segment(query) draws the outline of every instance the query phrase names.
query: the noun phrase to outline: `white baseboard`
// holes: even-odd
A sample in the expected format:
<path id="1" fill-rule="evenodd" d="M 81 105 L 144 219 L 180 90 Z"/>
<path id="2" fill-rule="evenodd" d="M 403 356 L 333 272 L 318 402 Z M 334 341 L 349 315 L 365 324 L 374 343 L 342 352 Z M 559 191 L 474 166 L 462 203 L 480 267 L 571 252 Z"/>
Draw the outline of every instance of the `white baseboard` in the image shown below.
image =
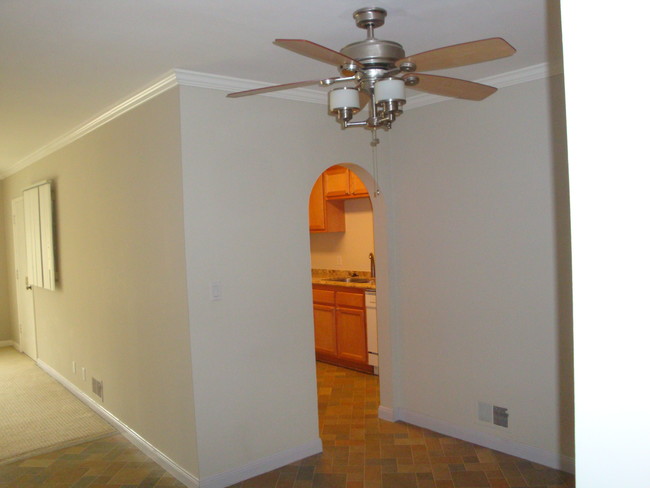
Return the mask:
<path id="1" fill-rule="evenodd" d="M 575 474 L 575 460 L 570 457 L 506 439 L 475 430 L 456 426 L 433 418 L 427 415 L 405 409 L 400 407 L 393 412 L 395 421 L 399 420 L 443 434 L 524 459 L 555 469 Z"/>
<path id="2" fill-rule="evenodd" d="M 271 455 L 248 464 L 242 467 L 207 478 L 200 480 L 200 488 L 224 488 L 264 473 L 281 467 L 299 460 L 322 452 L 322 442 L 319 437 L 311 442 L 277 453 Z"/>
<path id="3" fill-rule="evenodd" d="M 100 405 L 72 383 L 51 367 L 39 359 L 37 365 L 61 384 L 84 403 L 115 428 L 133 444 L 176 478 L 190 488 L 199 488 L 199 479 L 187 471 L 176 463 L 106 409 Z"/>
<path id="4" fill-rule="evenodd" d="M 16 342 L 12 340 L 2 340 L 4 341 L 0 341 L 0 348 L 3 347 L 12 347 L 18 351 L 21 352 L 20 345 Z"/>
<path id="5" fill-rule="evenodd" d="M 395 418 L 393 409 L 392 407 L 388 407 L 382 406 L 380 405 L 378 409 L 378 418 L 384 420 L 392 422 L 394 422 L 399 419 Z"/>

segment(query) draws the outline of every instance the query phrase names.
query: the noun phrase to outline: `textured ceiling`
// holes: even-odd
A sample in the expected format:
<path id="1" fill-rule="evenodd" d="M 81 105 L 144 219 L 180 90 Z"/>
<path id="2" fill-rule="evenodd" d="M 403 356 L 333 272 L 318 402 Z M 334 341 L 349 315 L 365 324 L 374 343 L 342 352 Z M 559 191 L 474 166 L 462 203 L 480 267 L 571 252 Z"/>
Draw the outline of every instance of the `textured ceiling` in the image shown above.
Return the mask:
<path id="1" fill-rule="evenodd" d="M 307 39 L 336 50 L 365 37 L 366 32 L 355 27 L 352 11 L 372 4 L 354 4 L 347 0 L 329 0 L 325 3 L 308 0 L 250 0 L 228 1 L 188 0 L 1 0 L 0 5 L 0 177 L 57 138 L 99 115 L 106 109 L 159 79 L 175 68 L 266 82 L 279 83 L 321 78 L 336 75 L 335 68 L 273 46 L 274 38 L 294 38 Z M 475 80 L 544 63 L 556 66 L 562 59 L 558 0 L 388 0 L 373 3 L 388 10 L 387 23 L 376 31 L 376 37 L 397 41 L 411 54 L 448 45 L 491 37 L 503 37 L 518 50 L 514 57 L 437 73 Z"/>

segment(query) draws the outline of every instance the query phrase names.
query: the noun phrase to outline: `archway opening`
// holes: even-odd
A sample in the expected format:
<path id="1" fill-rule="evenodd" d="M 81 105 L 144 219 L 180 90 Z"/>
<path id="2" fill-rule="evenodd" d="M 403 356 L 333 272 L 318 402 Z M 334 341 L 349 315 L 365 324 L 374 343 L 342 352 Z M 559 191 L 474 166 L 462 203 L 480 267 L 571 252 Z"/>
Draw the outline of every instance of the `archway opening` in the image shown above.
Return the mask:
<path id="1" fill-rule="evenodd" d="M 327 169 L 319 176 L 312 189 L 310 200 L 310 247 L 314 310 L 315 353 L 317 360 L 366 373 L 379 374 L 376 308 L 376 275 L 373 208 L 369 190 L 353 169 L 338 164 Z"/>
<path id="2" fill-rule="evenodd" d="M 320 393 L 331 389 L 321 381 L 322 365 L 337 364 L 332 361 L 321 363 L 323 350 L 330 353 L 328 359 L 346 360 L 342 366 L 358 376 L 361 370 L 372 388 L 376 388 L 375 397 L 365 397 L 377 403 L 376 418 L 391 421 L 395 419 L 393 409 L 394 396 L 393 359 L 394 354 L 389 323 L 390 316 L 388 270 L 389 265 L 388 238 L 386 227 L 386 206 L 383 196 L 375 194 L 375 180 L 365 169 L 353 163 L 341 163 L 326 169 L 315 178 L 310 199 L 310 237 L 315 356 L 317 360 L 317 381 L 319 389 L 319 414 L 324 403 Z M 364 336 L 353 336 L 340 354 L 336 340 L 338 317 L 342 320 L 342 326 L 358 331 L 360 327 L 360 316 L 363 316 Z M 330 212 L 324 217 L 314 215 L 314 204 L 321 212 Z M 340 189 L 341 180 L 347 188 L 347 192 Z M 371 331 L 368 335 L 368 321 L 371 321 Z M 342 216 L 343 226 L 337 228 Z M 324 420 L 321 418 L 321 434 Z M 336 301 L 339 291 L 341 300 Z"/>

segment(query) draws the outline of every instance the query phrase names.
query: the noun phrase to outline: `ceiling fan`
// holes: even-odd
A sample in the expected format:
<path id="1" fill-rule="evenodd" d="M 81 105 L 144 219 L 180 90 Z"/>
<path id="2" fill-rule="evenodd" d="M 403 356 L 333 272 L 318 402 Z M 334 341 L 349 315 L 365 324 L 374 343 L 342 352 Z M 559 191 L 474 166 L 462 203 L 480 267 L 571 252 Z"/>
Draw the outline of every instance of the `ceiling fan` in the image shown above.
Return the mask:
<path id="1" fill-rule="evenodd" d="M 297 53 L 338 67 L 340 75 L 336 77 L 290 83 L 232 93 L 226 96 L 235 98 L 313 85 L 328 86 L 339 84 L 347 85 L 329 90 L 329 112 L 336 116 L 342 127 L 365 127 L 374 131 L 378 128 L 390 129 L 391 125 L 402 112 L 402 107 L 406 101 L 405 86 L 417 90 L 438 95 L 476 101 L 482 100 L 495 92 L 496 88 L 478 83 L 459 79 L 427 74 L 420 72 L 458 67 L 508 57 L 517 51 L 502 38 L 491 38 L 444 47 L 406 56 L 403 47 L 397 42 L 374 38 L 374 29 L 383 26 L 387 11 L 377 7 L 366 7 L 355 11 L 353 15 L 358 28 L 367 29 L 367 39 L 344 46 L 339 52 L 309 41 L 300 39 L 275 39 L 274 44 Z M 369 103 L 369 117 L 362 121 L 352 121 L 353 116 Z"/>

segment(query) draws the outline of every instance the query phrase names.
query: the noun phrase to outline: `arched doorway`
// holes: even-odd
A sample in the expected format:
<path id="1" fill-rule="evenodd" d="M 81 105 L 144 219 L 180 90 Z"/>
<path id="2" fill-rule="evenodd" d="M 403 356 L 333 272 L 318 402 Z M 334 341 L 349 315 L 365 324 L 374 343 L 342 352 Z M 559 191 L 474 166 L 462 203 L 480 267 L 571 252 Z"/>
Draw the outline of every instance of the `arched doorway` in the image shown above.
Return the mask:
<path id="1" fill-rule="evenodd" d="M 373 214 L 370 194 L 360 178 L 350 169 L 336 164 L 323 172 L 315 184 L 310 199 L 310 248 L 313 285 L 316 356 L 318 360 L 369 373 L 378 374 L 377 326 L 375 308 L 376 289 L 374 247 Z"/>
<path id="2" fill-rule="evenodd" d="M 374 350 L 366 351 L 374 354 L 366 354 L 370 359 L 365 372 L 379 374 L 381 397 L 378 416 L 386 420 L 394 420 L 393 366 L 393 344 L 389 324 L 390 317 L 388 271 L 389 264 L 386 225 L 386 209 L 383 195 L 375 194 L 375 183 L 371 175 L 362 167 L 353 163 L 340 163 L 325 169 L 317 178 L 312 189 L 311 200 L 316 199 L 325 215 L 320 218 L 318 231 L 312 227 L 310 234 L 310 245 L 313 283 L 335 285 L 340 284 L 322 278 L 351 278 L 358 282 L 352 287 L 363 292 L 362 297 L 357 299 L 356 304 L 363 302 L 364 320 L 372 320 L 376 325 L 370 338 L 375 341 Z M 330 317 L 330 340 L 324 345 L 333 348 L 333 336 L 336 332 L 336 302 L 331 302 L 334 298 L 330 292 L 325 298 L 320 297 L 314 304 L 316 321 L 319 310 Z M 315 329 L 315 344 L 323 349 Z M 349 350 L 342 355 L 347 359 L 353 358 Z M 310 223 L 314 225 L 314 215 L 310 207 Z M 368 340 L 367 328 L 364 340 L 357 340 L 357 345 Z M 342 312 L 339 316 L 355 310 L 353 306 Z M 354 324 L 354 318 L 346 322 Z"/>

